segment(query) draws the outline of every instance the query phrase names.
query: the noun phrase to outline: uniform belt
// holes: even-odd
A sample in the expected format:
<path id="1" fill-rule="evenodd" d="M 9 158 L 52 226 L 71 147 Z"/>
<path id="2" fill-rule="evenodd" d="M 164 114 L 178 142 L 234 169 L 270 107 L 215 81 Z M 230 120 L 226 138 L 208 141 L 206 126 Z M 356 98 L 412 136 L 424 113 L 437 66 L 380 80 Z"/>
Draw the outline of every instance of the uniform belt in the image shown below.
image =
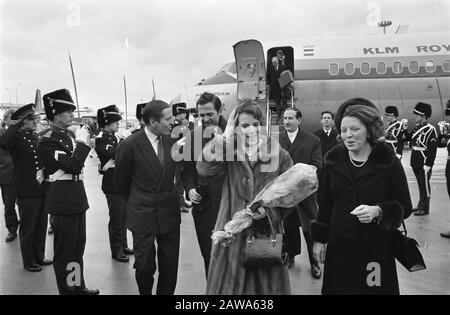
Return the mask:
<path id="1" fill-rule="evenodd" d="M 427 148 L 414 146 L 411 148 L 416 151 L 422 151 L 422 152 L 427 150 L 425 149 Z"/>
<path id="2" fill-rule="evenodd" d="M 396 140 L 386 140 L 386 143 L 393 144 L 398 143 L 398 141 Z"/>
<path id="3" fill-rule="evenodd" d="M 76 182 L 85 180 L 84 179 L 84 175 L 82 174 L 75 175 L 71 174 L 66 174 L 63 170 L 59 169 L 59 170 L 54 173 L 55 174 L 50 175 L 48 179 L 46 180 L 49 182 L 61 181 L 62 180 L 67 181 L 72 180 Z"/>

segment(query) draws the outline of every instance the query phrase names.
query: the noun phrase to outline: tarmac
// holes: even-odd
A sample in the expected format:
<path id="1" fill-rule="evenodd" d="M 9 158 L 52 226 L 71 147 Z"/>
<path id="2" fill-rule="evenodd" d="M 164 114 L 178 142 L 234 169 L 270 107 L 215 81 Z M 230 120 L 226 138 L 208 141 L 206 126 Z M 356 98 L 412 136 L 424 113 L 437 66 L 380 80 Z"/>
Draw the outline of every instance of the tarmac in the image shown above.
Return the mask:
<path id="1" fill-rule="evenodd" d="M 398 270 L 401 295 L 429 294 L 450 294 L 450 240 L 440 237 L 439 233 L 450 230 L 450 201 L 447 194 L 445 178 L 446 150 L 439 149 L 431 180 L 432 192 L 430 215 L 421 217 L 411 216 L 406 222 L 409 235 L 418 241 L 427 266 L 427 270 L 411 273 L 398 263 Z M 105 195 L 101 192 L 101 177 L 97 171 L 97 159 L 89 158 L 85 164 L 85 184 L 90 205 L 87 215 L 87 243 L 84 258 L 86 284 L 90 288 L 99 288 L 102 295 L 138 295 L 133 266 L 134 259 L 132 256 L 129 263 L 119 263 L 111 259 L 107 230 L 108 212 Z M 3 240 L 7 233 L 2 215 L 0 219 L 0 290 L 0 295 L 53 295 L 58 294 L 53 267 L 44 267 L 41 273 L 30 273 L 23 269 L 18 240 L 7 244 Z M 177 287 L 175 295 L 204 295 L 206 288 L 206 283 L 203 262 L 198 245 L 191 213 L 182 213 L 180 255 Z M 314 295 L 320 294 L 322 280 L 314 280 L 311 276 L 304 240 L 302 240 L 302 254 L 296 257 L 295 266 L 289 270 L 292 294 L 299 295 L 309 294 Z M 407 176 L 413 203 L 416 206 L 418 199 L 418 188 L 409 163 L 410 152 L 406 151 L 402 160 Z M 53 258 L 53 236 L 47 236 L 46 258 Z M 132 238 L 129 232 L 129 246 L 132 247 Z"/>

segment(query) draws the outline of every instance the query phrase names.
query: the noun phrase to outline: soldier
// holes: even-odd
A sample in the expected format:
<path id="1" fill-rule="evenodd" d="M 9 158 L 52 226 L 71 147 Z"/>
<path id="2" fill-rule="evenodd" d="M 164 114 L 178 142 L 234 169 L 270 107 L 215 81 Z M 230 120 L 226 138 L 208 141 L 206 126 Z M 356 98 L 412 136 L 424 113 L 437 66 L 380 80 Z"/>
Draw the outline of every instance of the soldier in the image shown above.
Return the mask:
<path id="1" fill-rule="evenodd" d="M 86 288 L 83 273 L 83 257 L 86 240 L 86 220 L 85 213 L 89 207 L 83 181 L 83 171 L 84 163 L 91 149 L 88 143 L 91 138 L 87 126 L 79 127 L 73 132 L 68 129 L 72 124 L 76 107 L 68 90 L 62 89 L 44 95 L 43 99 L 46 115 L 51 127 L 42 137 L 38 147 L 38 152 L 44 167 L 44 177 L 47 182 L 46 207 L 54 217 L 54 267 L 59 293 L 63 295 L 99 295 L 99 290 L 90 290 Z"/>
<path id="2" fill-rule="evenodd" d="M 124 199 L 119 193 L 114 181 L 115 157 L 117 147 L 121 139 L 116 134 L 119 129 L 119 122 L 122 118 L 116 105 L 112 105 L 98 110 L 97 117 L 99 127 L 103 128 L 103 132 L 95 139 L 95 149 L 100 160 L 99 172 L 103 175 L 102 186 L 102 190 L 106 197 L 109 210 L 110 221 L 108 226 L 110 245 L 112 254 L 112 258 L 120 262 L 129 262 L 127 255 L 132 255 L 133 251 L 129 249 L 127 244 L 126 211 L 126 204 Z"/>
<path id="3" fill-rule="evenodd" d="M 386 142 L 392 145 L 398 159 L 402 158 L 404 146 L 404 137 L 407 130 L 407 120 L 400 121 L 397 119 L 399 114 L 396 106 L 387 106 L 385 109 L 385 116 L 387 121 L 389 125 L 386 130 L 385 133 Z"/>
<path id="4" fill-rule="evenodd" d="M 414 215 L 418 216 L 429 215 L 430 195 L 430 178 L 432 174 L 432 169 L 436 157 L 437 149 L 437 133 L 435 127 L 428 123 L 428 118 L 430 118 L 432 113 L 432 107 L 428 104 L 419 102 L 415 107 L 414 113 L 415 115 L 416 126 L 408 136 L 412 150 L 410 164 L 416 177 L 418 183 L 420 195 L 420 200 L 417 207 L 413 209 Z"/>
<path id="5" fill-rule="evenodd" d="M 17 231 L 19 226 L 19 222 L 15 208 L 16 199 L 13 182 L 14 164 L 10 152 L 0 148 L 0 184 L 2 200 L 4 205 L 4 215 L 6 227 L 8 231 L 8 234 L 5 240 L 8 244 L 17 238 Z M 4 134 L 11 124 L 10 117 L 15 110 L 10 109 L 4 113 L 2 125 L 0 129 L 0 137 Z"/>
<path id="6" fill-rule="evenodd" d="M 29 104 L 20 108 L 13 113 L 11 117 L 13 123 L 6 131 L 0 139 L 0 146 L 4 149 L 10 151 L 15 167 L 14 177 L 18 208 L 21 221 L 19 232 L 20 245 L 24 268 L 28 271 L 33 272 L 41 272 L 41 266 L 51 265 L 52 261 L 44 259 L 46 238 L 47 222 L 48 217 L 45 205 L 45 196 L 44 187 L 41 185 L 43 181 L 42 164 L 38 157 L 37 151 L 37 147 L 40 136 L 36 133 L 38 116 L 35 111 L 35 104 Z"/>
<path id="7" fill-rule="evenodd" d="M 140 126 L 139 129 L 135 129 L 132 133 L 133 134 L 142 130 L 145 128 L 145 124 L 143 120 L 142 114 L 143 110 L 145 107 L 147 103 L 140 103 L 142 104 L 137 104 L 136 109 L 136 117 L 139 122 Z"/>

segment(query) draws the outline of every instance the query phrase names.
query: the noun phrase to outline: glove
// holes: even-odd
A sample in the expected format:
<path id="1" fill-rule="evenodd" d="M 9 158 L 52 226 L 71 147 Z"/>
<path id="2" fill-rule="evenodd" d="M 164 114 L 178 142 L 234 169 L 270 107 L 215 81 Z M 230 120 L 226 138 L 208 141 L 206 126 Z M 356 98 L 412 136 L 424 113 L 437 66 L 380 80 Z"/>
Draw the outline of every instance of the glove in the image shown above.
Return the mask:
<path id="1" fill-rule="evenodd" d="M 428 173 L 431 169 L 431 167 L 426 165 L 425 164 L 423 168 L 426 173 Z"/>
<path id="2" fill-rule="evenodd" d="M 397 158 L 400 159 L 402 158 L 402 155 L 398 154 L 396 154 Z"/>
<path id="3" fill-rule="evenodd" d="M 80 127 L 75 131 L 75 140 L 83 143 L 87 145 L 89 145 L 90 136 L 89 129 L 85 126 L 84 125 Z"/>
<path id="4" fill-rule="evenodd" d="M 408 129 L 408 120 L 406 119 L 402 119 L 401 121 L 402 125 L 402 129 L 403 131 Z"/>

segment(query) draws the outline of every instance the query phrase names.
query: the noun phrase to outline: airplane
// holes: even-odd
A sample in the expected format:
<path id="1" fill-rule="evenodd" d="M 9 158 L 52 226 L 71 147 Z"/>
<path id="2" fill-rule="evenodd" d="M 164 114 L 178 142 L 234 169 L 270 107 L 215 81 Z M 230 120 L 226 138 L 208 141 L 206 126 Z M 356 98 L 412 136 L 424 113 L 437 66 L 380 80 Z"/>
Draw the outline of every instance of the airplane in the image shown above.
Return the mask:
<path id="1" fill-rule="evenodd" d="M 320 129 L 320 113 L 325 110 L 336 112 L 339 105 L 350 98 L 359 97 L 367 98 L 377 105 L 381 113 L 384 113 L 384 108 L 389 105 L 395 105 L 399 110 L 399 119 L 406 118 L 410 121 L 409 128 L 413 128 L 414 120 L 413 109 L 418 101 L 429 103 L 433 108 L 433 114 L 429 122 L 436 125 L 438 121 L 444 120 L 445 105 L 450 98 L 450 32 L 431 32 L 427 33 L 413 33 L 357 37 L 303 38 L 283 41 L 270 45 L 263 46 L 267 64 L 279 49 L 283 50 L 287 63 L 291 65 L 294 78 L 294 105 L 302 111 L 303 117 L 302 126 L 307 130 L 314 131 Z M 185 102 L 189 108 L 194 108 L 200 95 L 206 91 L 216 94 L 222 100 L 225 109 L 224 116 L 227 117 L 237 103 L 238 83 L 236 61 L 229 61 L 216 74 L 181 92 L 172 100 L 171 104 Z"/>

